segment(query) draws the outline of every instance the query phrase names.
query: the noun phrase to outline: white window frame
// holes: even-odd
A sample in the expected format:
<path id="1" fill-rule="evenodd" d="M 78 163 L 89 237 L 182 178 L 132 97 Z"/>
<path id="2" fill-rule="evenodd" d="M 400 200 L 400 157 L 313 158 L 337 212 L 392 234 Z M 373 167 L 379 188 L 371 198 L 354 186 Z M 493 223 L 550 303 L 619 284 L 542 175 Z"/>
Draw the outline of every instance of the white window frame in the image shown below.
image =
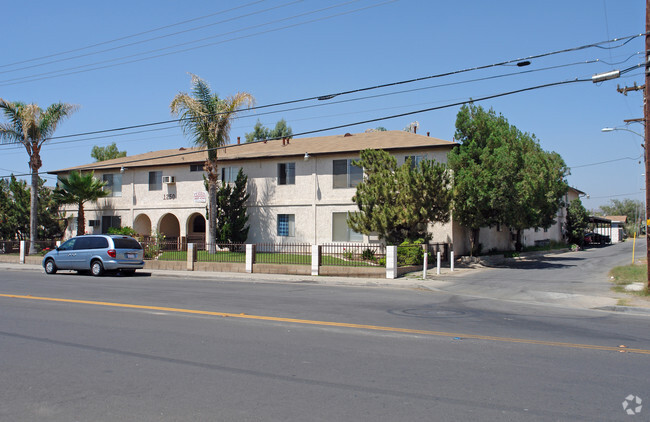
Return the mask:
<path id="1" fill-rule="evenodd" d="M 278 214 L 277 219 L 276 228 L 276 232 L 278 237 L 295 237 L 295 214 Z M 286 234 L 281 234 L 280 228 L 281 223 L 285 216 L 287 220 L 287 229 Z"/>
<path id="2" fill-rule="evenodd" d="M 109 173 L 102 175 L 102 181 L 107 183 L 102 189 L 109 192 L 109 197 L 122 197 L 122 174 L 118 173 Z M 120 189 L 116 189 L 117 186 Z"/>
<path id="3" fill-rule="evenodd" d="M 332 182 L 333 189 L 341 189 L 356 188 L 357 185 L 363 181 L 363 169 L 357 166 L 353 166 L 352 162 L 356 159 L 336 159 L 332 161 L 332 176 L 333 184 Z M 336 173 L 337 162 L 340 164 L 344 161 L 346 162 L 346 181 L 344 185 L 336 181 L 338 180 L 337 176 L 342 176 L 344 173 Z M 353 179 L 353 172 L 358 178 Z M 360 171 L 361 172 L 360 176 L 356 173 Z"/>
<path id="4" fill-rule="evenodd" d="M 332 212 L 332 242 L 363 242 L 363 234 L 357 232 L 351 229 L 347 223 L 347 212 Z M 345 228 L 341 227 L 337 227 L 337 220 L 339 224 L 344 224 Z M 339 237 L 339 233 L 345 230 L 345 235 Z"/>

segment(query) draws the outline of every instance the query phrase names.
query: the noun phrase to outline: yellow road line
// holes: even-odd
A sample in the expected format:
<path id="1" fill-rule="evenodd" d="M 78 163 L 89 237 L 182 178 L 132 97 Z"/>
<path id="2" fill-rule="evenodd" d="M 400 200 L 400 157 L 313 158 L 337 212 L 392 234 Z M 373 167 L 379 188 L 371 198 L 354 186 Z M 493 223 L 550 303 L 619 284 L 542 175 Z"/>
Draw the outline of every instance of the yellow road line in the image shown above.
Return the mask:
<path id="1" fill-rule="evenodd" d="M 23 299 L 67 303 L 81 304 L 110 307 L 160 311 L 236 318 L 312 325 L 351 328 L 422 335 L 452 337 L 457 337 L 465 339 L 474 339 L 492 341 L 541 345 L 549 346 L 619 352 L 624 351 L 628 353 L 645 354 L 650 355 L 650 350 L 644 349 L 628 348 L 559 342 L 479 335 L 424 330 L 382 326 L 348 323 L 265 316 L 199 310 L 176 308 L 119 303 L 95 301 L 42 297 L 25 295 L 0 294 L 1 298 Z"/>

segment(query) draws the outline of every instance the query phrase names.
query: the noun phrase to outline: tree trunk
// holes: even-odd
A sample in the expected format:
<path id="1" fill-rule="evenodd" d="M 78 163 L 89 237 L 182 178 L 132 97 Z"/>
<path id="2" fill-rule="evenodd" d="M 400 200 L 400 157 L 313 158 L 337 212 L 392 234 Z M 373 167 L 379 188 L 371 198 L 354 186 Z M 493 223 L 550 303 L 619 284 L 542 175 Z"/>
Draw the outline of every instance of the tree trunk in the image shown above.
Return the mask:
<path id="1" fill-rule="evenodd" d="M 85 214 L 84 210 L 83 203 L 79 203 L 78 206 L 77 228 L 77 236 L 80 236 L 85 234 Z"/>
<path id="2" fill-rule="evenodd" d="M 216 236 L 217 232 L 216 219 L 217 197 L 217 190 L 216 181 L 209 179 L 209 214 L 209 220 L 208 225 L 209 229 L 208 252 L 212 254 L 216 253 Z"/>
<path id="3" fill-rule="evenodd" d="M 521 229 L 517 229 L 516 234 L 515 250 L 519 253 L 522 249 L 521 236 Z"/>
<path id="4" fill-rule="evenodd" d="M 28 255 L 33 255 L 37 253 L 36 247 L 36 243 L 38 236 L 37 227 L 38 229 L 38 193 L 39 181 L 38 170 L 40 167 L 40 158 L 37 153 L 33 153 L 32 157 L 30 158 L 31 178 L 30 207 L 30 235 L 29 237 L 30 243 Z"/>
<path id="5" fill-rule="evenodd" d="M 473 257 L 475 252 L 476 253 L 478 254 L 478 245 L 480 230 L 480 228 L 476 229 L 472 228 L 470 231 L 470 256 Z"/>

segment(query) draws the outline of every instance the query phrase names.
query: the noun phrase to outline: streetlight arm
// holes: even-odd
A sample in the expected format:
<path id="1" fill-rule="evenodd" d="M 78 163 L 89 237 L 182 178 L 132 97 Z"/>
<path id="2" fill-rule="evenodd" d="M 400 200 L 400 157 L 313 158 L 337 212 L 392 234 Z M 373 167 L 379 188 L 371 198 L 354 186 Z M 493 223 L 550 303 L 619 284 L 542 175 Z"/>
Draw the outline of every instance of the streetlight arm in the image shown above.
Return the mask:
<path id="1" fill-rule="evenodd" d="M 645 138 L 645 136 L 644 135 L 632 130 L 625 128 L 618 128 L 606 127 L 601 129 L 602 132 L 606 132 L 619 131 L 617 130 L 623 131 L 627 131 L 635 134 L 640 137 Z"/>

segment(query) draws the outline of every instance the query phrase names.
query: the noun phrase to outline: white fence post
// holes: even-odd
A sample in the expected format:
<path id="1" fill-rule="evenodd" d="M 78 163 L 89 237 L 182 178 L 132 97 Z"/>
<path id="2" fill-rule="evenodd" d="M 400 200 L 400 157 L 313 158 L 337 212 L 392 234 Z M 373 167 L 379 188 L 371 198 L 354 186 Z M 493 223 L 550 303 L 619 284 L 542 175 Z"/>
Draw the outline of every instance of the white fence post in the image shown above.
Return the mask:
<path id="1" fill-rule="evenodd" d="M 453 272 L 454 270 L 454 250 L 450 251 L 450 271 Z"/>
<path id="2" fill-rule="evenodd" d="M 440 275 L 441 265 L 441 253 L 439 250 L 437 253 L 437 269 L 436 274 L 439 275 Z"/>
<path id="3" fill-rule="evenodd" d="M 311 276 L 315 276 L 319 275 L 319 267 L 321 263 L 320 261 L 321 257 L 321 249 L 320 245 L 312 245 L 311 256 Z"/>
<path id="4" fill-rule="evenodd" d="M 428 261 L 428 250 L 427 245 L 422 245 L 424 252 L 423 260 L 424 258 L 423 265 L 423 273 L 422 277 L 424 281 L 427 277 Z"/>
<path id="5" fill-rule="evenodd" d="M 393 279 L 397 278 L 397 246 L 386 246 L 386 279 Z"/>
<path id="6" fill-rule="evenodd" d="M 253 271 L 253 266 L 255 254 L 255 249 L 253 244 L 246 244 L 246 273 L 252 273 Z"/>
<path id="7" fill-rule="evenodd" d="M 24 264 L 25 262 L 25 243 L 27 243 L 23 240 L 21 240 L 20 243 L 20 249 L 19 262 L 20 264 Z"/>

